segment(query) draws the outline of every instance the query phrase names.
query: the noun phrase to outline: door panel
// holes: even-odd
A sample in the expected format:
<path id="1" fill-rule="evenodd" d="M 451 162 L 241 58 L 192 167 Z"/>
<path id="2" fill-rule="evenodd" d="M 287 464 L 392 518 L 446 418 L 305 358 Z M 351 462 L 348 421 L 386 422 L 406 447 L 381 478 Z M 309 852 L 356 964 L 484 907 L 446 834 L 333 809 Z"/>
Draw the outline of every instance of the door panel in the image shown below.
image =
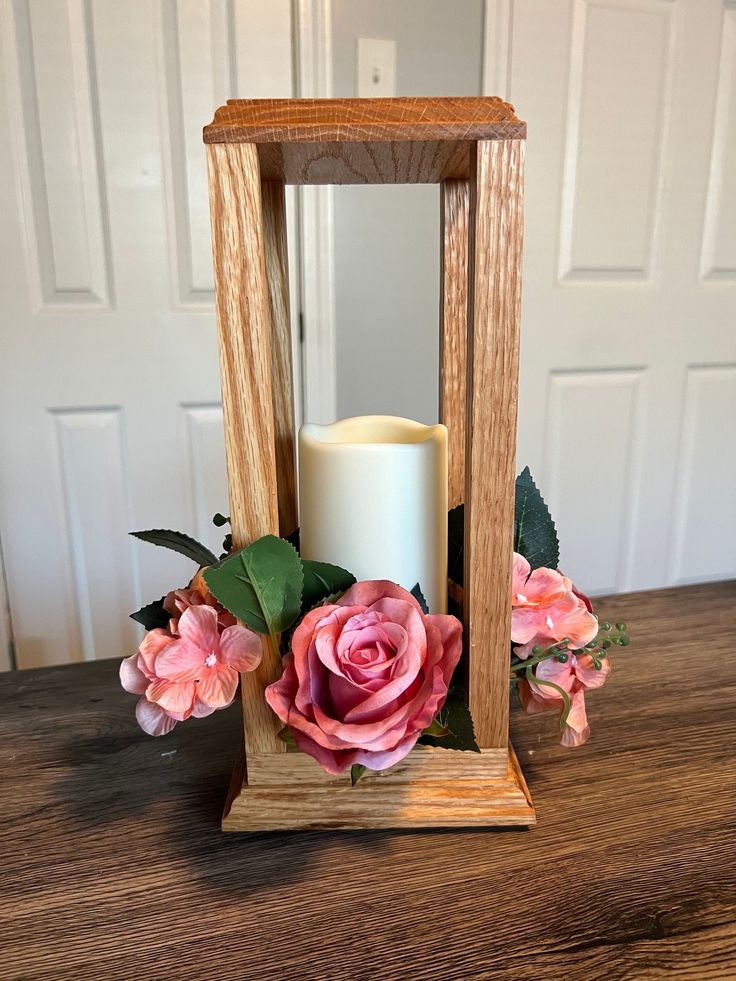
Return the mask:
<path id="1" fill-rule="evenodd" d="M 510 97 L 529 124 L 519 454 L 538 476 L 559 526 L 563 568 L 593 592 L 645 588 L 736 574 L 736 497 L 719 491 L 735 484 L 730 461 L 736 457 L 733 429 L 723 421 L 736 415 L 733 367 L 736 357 L 736 276 L 733 270 L 734 222 L 728 219 L 736 191 L 736 111 L 734 107 L 734 4 L 728 0 L 516 0 L 511 4 Z"/>
<path id="2" fill-rule="evenodd" d="M 233 96 L 287 96 L 292 94 L 291 4 L 286 0 L 263 4 L 253 0 L 131 0 L 9 0 L 3 4 L 0 130 L 12 138 L 0 141 L 0 295 L 3 299 L 0 404 L 0 524 L 19 667 L 126 654 L 136 645 L 136 628 L 126 614 L 192 576 L 191 562 L 126 537 L 129 529 L 164 525 L 191 531 L 217 550 L 223 533 L 211 525 L 211 515 L 227 506 L 202 125 L 210 120 L 216 105 Z"/>

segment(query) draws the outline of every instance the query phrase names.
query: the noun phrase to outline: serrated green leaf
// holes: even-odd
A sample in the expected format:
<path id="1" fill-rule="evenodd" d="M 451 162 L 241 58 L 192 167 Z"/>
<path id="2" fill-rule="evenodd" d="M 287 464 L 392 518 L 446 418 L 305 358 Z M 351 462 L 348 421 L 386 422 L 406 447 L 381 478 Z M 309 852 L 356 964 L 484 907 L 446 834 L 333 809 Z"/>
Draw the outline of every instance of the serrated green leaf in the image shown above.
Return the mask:
<path id="1" fill-rule="evenodd" d="M 301 562 L 294 548 L 284 540 L 269 534 L 206 570 L 204 577 L 209 590 L 223 606 L 254 630 L 274 637 L 292 624 L 300 612 L 303 581 Z"/>
<path id="2" fill-rule="evenodd" d="M 433 736 L 426 732 L 421 736 L 419 741 L 424 744 L 452 750 L 480 752 L 475 736 L 472 718 L 468 707 L 464 699 L 458 694 L 451 692 L 445 704 L 433 722 L 448 730 L 448 734 L 444 736 Z"/>
<path id="3" fill-rule="evenodd" d="M 366 772 L 368 768 L 364 765 L 358 764 L 353 764 L 350 772 L 351 780 L 351 786 L 355 787 L 361 778 Z"/>
<path id="4" fill-rule="evenodd" d="M 533 570 L 542 567 L 557 569 L 559 564 L 559 544 L 555 526 L 548 508 L 527 467 L 516 478 L 515 508 L 514 549 L 526 558 Z"/>
<path id="5" fill-rule="evenodd" d="M 303 574 L 302 613 L 307 612 L 332 595 L 342 593 L 355 583 L 356 579 L 350 572 L 334 564 L 301 559 Z"/>
<path id="6" fill-rule="evenodd" d="M 419 582 L 410 591 L 419 604 L 424 614 L 429 614 L 429 610 L 428 605 L 422 591 Z"/>
<path id="7" fill-rule="evenodd" d="M 460 504 L 448 512 L 448 578 L 460 586 L 463 586 L 464 570 L 464 505 Z"/>
<path id="8" fill-rule="evenodd" d="M 147 631 L 157 628 L 163 628 L 167 626 L 171 617 L 169 613 L 163 609 L 163 604 L 165 597 L 162 598 L 149 604 L 130 614 L 130 618 L 143 625 Z"/>
<path id="9" fill-rule="evenodd" d="M 132 536 L 149 543 L 172 550 L 196 562 L 200 567 L 211 565 L 217 561 L 216 556 L 204 545 L 184 533 L 166 529 L 153 529 L 153 530 L 130 532 Z"/>
<path id="10" fill-rule="evenodd" d="M 295 548 L 284 540 L 273 535 L 267 535 L 257 540 L 243 550 L 244 563 L 251 583 L 257 595 L 259 603 L 270 632 L 274 634 L 280 633 L 291 625 L 300 613 L 304 578 L 301 562 Z"/>
<path id="11" fill-rule="evenodd" d="M 251 583 L 243 558 L 244 549 L 225 558 L 205 571 L 204 576 L 205 582 L 212 595 L 229 611 L 253 630 L 264 635 L 269 633 L 268 624 L 259 603 L 257 595 Z"/>

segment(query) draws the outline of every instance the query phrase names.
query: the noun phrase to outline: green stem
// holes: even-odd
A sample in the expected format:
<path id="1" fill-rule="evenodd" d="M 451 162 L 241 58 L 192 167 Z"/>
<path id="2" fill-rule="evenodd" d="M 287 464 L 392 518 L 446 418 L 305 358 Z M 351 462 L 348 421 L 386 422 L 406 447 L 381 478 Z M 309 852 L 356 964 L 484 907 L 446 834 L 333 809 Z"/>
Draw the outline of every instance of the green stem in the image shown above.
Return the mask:
<path id="1" fill-rule="evenodd" d="M 530 665 L 526 673 L 526 677 L 527 681 L 532 682 L 538 685 L 545 685 L 557 691 L 564 703 L 564 709 L 560 719 L 560 731 L 564 730 L 571 708 L 571 702 L 568 693 L 562 688 L 553 682 L 539 678 L 532 673 Z"/>

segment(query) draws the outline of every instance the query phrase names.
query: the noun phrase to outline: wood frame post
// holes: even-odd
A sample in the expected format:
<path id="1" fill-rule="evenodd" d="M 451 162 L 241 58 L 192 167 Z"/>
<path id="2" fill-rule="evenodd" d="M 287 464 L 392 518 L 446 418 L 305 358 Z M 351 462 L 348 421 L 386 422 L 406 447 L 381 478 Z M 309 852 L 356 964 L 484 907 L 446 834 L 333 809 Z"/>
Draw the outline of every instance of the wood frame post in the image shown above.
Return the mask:
<path id="1" fill-rule="evenodd" d="M 466 416 L 466 446 L 464 612 L 467 650 L 469 657 L 469 702 L 480 747 L 500 747 L 508 744 L 510 624 L 513 543 L 523 216 L 523 142 L 519 140 L 479 141 L 471 153 L 469 246 L 468 373 Z"/>
<path id="2" fill-rule="evenodd" d="M 269 241 L 271 259 L 279 255 L 273 195 L 269 195 L 269 231 L 264 233 L 260 170 L 257 151 L 253 144 L 215 144 L 207 147 L 210 201 L 213 236 L 213 254 L 226 453 L 233 544 L 237 549 L 264 535 L 279 533 L 275 424 L 272 381 L 281 377 L 273 371 L 271 308 L 277 302 L 269 298 L 265 240 Z M 278 654 L 264 637 L 262 663 L 255 672 L 241 675 L 246 753 L 282 753 L 286 748 L 277 735 L 279 724 L 263 698 L 263 688 L 280 676 L 281 666 Z M 271 261 L 271 296 L 278 295 L 279 264 Z"/>

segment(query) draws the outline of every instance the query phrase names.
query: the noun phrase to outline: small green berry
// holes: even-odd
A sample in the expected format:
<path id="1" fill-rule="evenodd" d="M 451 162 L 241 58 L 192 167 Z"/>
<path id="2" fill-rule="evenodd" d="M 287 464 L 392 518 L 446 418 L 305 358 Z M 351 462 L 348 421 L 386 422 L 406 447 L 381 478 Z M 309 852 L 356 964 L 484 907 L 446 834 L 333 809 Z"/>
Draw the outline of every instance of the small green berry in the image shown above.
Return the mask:
<path id="1" fill-rule="evenodd" d="M 536 656 L 537 656 L 542 653 L 542 649 L 540 645 L 535 645 L 532 649 L 532 653 Z"/>
<path id="2" fill-rule="evenodd" d="M 607 632 L 611 630 L 611 626 L 609 622 L 604 622 L 604 623 L 600 625 L 600 630 Z"/>
<path id="3" fill-rule="evenodd" d="M 609 649 L 612 645 L 612 641 L 607 638 L 602 641 L 601 647 L 605 650 Z"/>
<path id="4" fill-rule="evenodd" d="M 626 624 L 623 622 L 619 622 L 615 625 L 617 630 L 621 633 L 625 633 L 626 631 Z"/>
<path id="5" fill-rule="evenodd" d="M 564 653 L 561 653 L 556 656 L 556 660 L 561 663 L 566 663 L 568 660 L 568 655 Z"/>
<path id="6" fill-rule="evenodd" d="M 602 664 L 600 660 L 594 657 L 593 662 L 594 668 L 597 670 L 601 670 L 602 666 Z"/>
<path id="7" fill-rule="evenodd" d="M 628 636 L 623 635 L 619 640 L 619 644 L 622 646 L 628 646 L 630 642 Z"/>

